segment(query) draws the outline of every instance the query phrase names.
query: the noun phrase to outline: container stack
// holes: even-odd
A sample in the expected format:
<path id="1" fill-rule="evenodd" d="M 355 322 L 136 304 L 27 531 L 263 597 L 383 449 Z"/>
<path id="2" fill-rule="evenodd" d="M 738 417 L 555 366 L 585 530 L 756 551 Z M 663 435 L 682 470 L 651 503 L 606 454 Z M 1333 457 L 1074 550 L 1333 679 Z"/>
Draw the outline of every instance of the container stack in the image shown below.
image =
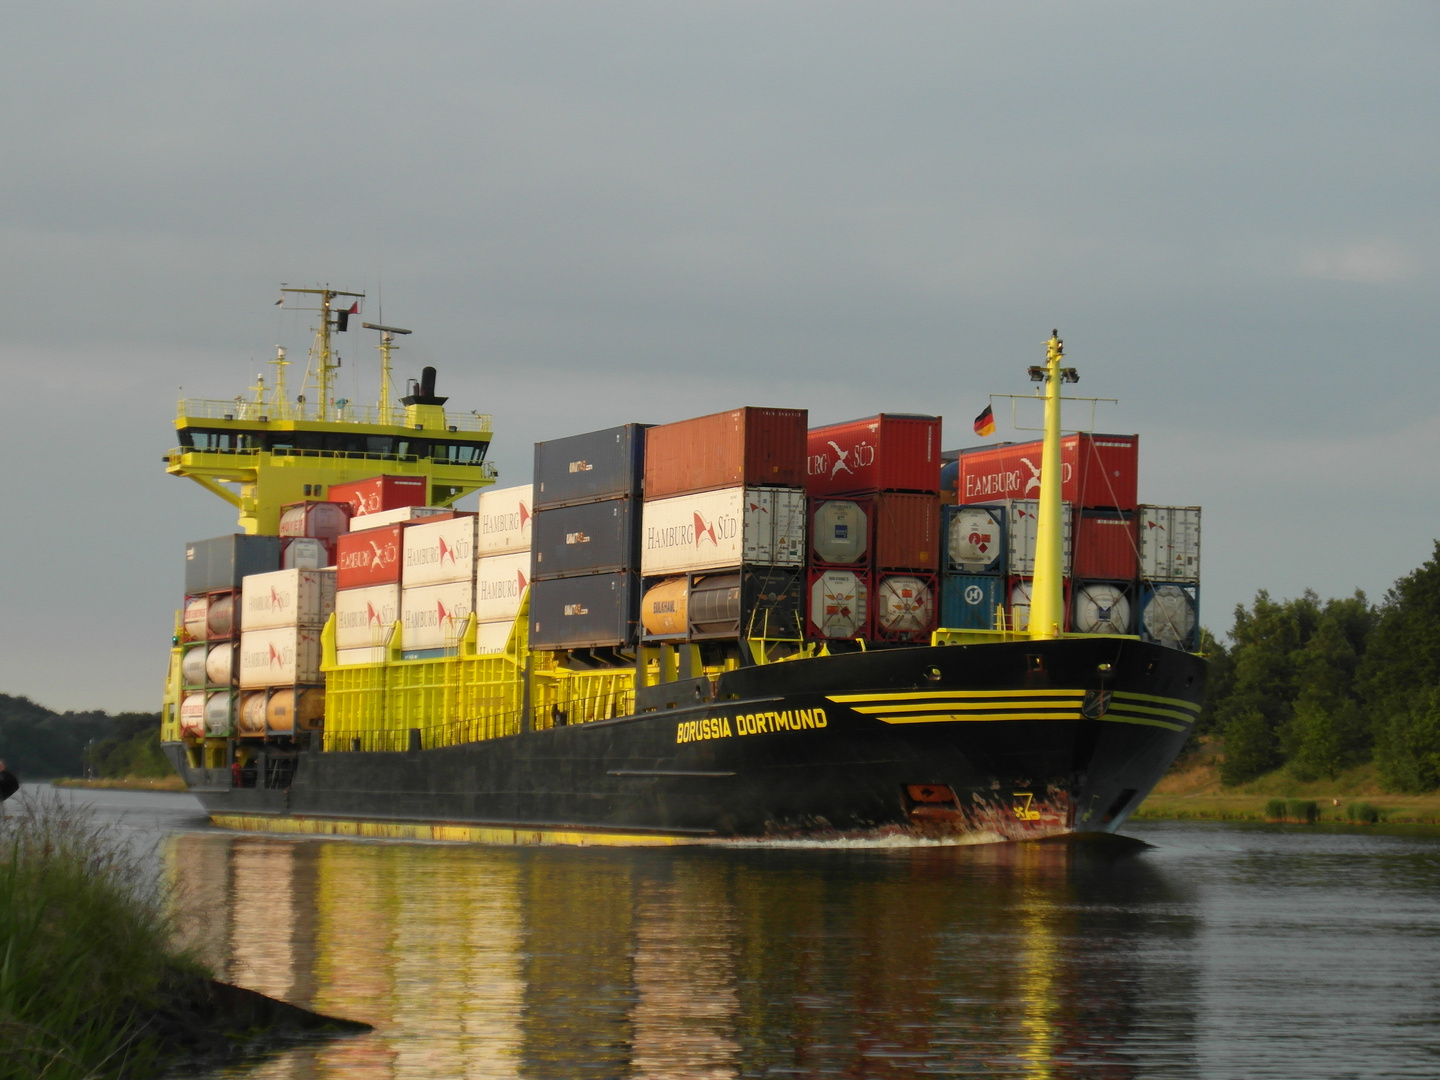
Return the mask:
<path id="1" fill-rule="evenodd" d="M 640 601 L 639 562 L 639 526 L 646 425 L 627 425 L 535 444 L 533 523 L 529 633 L 531 647 L 539 650 L 627 648 L 635 643 Z"/>
<path id="2" fill-rule="evenodd" d="M 645 435 L 644 498 L 640 543 L 645 592 L 640 619 L 648 638 L 665 641 L 802 640 L 804 635 L 804 579 L 806 555 L 806 411 L 751 407 L 714 414 L 650 429 Z"/>
<path id="3" fill-rule="evenodd" d="M 940 417 L 883 414 L 870 418 L 813 429 L 808 434 L 807 479 L 810 530 L 808 594 L 808 635 L 820 639 L 864 638 L 885 641 L 924 641 L 936 627 L 938 610 L 937 572 L 940 568 Z"/>
<path id="4" fill-rule="evenodd" d="M 1173 647 L 1192 650 L 1198 647 L 1198 628 L 1201 511 L 1199 507 L 1164 507 L 1143 505 L 1138 508 L 1139 552 L 1141 568 L 1139 632 L 1143 638 Z"/>
<path id="5" fill-rule="evenodd" d="M 185 596 L 181 637 L 185 647 L 181 660 L 183 695 L 180 711 L 182 734 L 195 738 L 226 738 L 234 733 L 239 709 L 239 655 L 243 582 L 248 575 L 275 570 L 280 564 L 281 542 L 279 537 L 234 534 L 191 543 L 186 545 Z"/>
<path id="6" fill-rule="evenodd" d="M 393 528 L 400 528 L 401 568 L 400 614 L 402 659 L 423 659 L 453 654 L 471 614 L 475 611 L 478 564 L 477 543 L 477 514 L 456 514 Z"/>
<path id="7" fill-rule="evenodd" d="M 349 531 L 352 508 L 350 503 L 341 501 L 307 501 L 282 507 L 279 526 L 281 541 L 281 567 L 285 569 L 318 569 L 335 566 L 337 539 Z"/>
<path id="8" fill-rule="evenodd" d="M 239 652 L 240 707 L 235 723 L 235 734 L 244 737 L 289 736 L 321 726 L 324 712 L 324 681 L 320 668 L 322 658 L 321 631 L 335 607 L 336 577 L 335 569 L 287 569 L 244 577 Z"/>
<path id="9" fill-rule="evenodd" d="M 372 527 L 365 523 L 376 513 L 352 518 L 352 530 L 337 541 L 335 643 L 339 665 L 375 663 L 385 660 L 395 625 L 399 620 L 404 523 Z"/>
<path id="10" fill-rule="evenodd" d="M 477 622 L 477 653 L 504 652 L 531 578 L 531 566 L 533 485 L 527 484 L 480 493 L 476 518 L 476 551 L 475 611 Z"/>

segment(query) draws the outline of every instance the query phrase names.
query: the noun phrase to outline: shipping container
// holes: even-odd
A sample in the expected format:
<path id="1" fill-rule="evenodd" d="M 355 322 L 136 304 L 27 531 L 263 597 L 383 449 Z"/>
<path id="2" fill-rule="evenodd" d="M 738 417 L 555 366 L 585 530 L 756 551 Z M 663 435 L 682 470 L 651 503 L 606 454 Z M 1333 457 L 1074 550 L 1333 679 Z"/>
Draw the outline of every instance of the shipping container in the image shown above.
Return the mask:
<path id="1" fill-rule="evenodd" d="M 337 666 L 347 666 L 384 663 L 388 661 L 388 649 L 384 647 L 363 647 L 365 648 L 336 649 L 336 660 Z"/>
<path id="2" fill-rule="evenodd" d="M 533 573 L 537 580 L 597 573 L 609 573 L 636 569 L 639 565 L 639 527 L 642 504 L 636 499 L 628 497 L 540 510 L 533 524 Z"/>
<path id="3" fill-rule="evenodd" d="M 288 570 L 295 569 L 310 570 L 323 569 L 333 566 L 335 562 L 335 542 L 313 538 L 297 537 L 286 539 L 282 544 L 281 569 Z"/>
<path id="4" fill-rule="evenodd" d="M 533 510 L 639 495 L 642 490 L 645 438 L 648 425 L 633 424 L 535 443 Z"/>
<path id="5" fill-rule="evenodd" d="M 424 477 L 382 475 L 349 483 L 331 486 L 327 494 L 330 501 L 349 503 L 354 517 L 415 506 L 424 507 L 430 502 L 428 482 Z"/>
<path id="6" fill-rule="evenodd" d="M 647 500 L 714 490 L 766 486 L 803 488 L 806 481 L 806 410 L 746 407 L 655 427 L 648 430 L 645 441 L 644 494 Z"/>
<path id="7" fill-rule="evenodd" d="M 406 588 L 474 580 L 476 552 L 476 519 L 472 514 L 445 520 L 408 525 L 404 527 L 402 538 L 403 563 L 402 582 Z"/>
<path id="8" fill-rule="evenodd" d="M 244 576 L 280 569 L 281 539 L 277 536 L 234 534 L 187 543 L 185 557 L 185 593 L 192 594 L 239 588 Z"/>
<path id="9" fill-rule="evenodd" d="M 240 686 L 246 690 L 306 683 L 317 684 L 321 682 L 320 664 L 321 656 L 320 629 L 286 627 L 242 632 L 240 643 Z"/>
<path id="10" fill-rule="evenodd" d="M 1138 518 L 1140 553 L 1140 576 L 1148 580 L 1198 583 L 1200 572 L 1200 541 L 1201 507 L 1164 507 L 1147 505 L 1140 508 Z"/>
<path id="11" fill-rule="evenodd" d="M 205 716 L 206 694 L 201 691 L 187 694 L 182 699 L 180 710 L 180 723 L 182 735 L 199 738 L 205 735 Z"/>
<path id="12" fill-rule="evenodd" d="M 527 484 L 499 489 L 482 490 L 478 498 L 477 513 L 477 551 L 480 556 L 504 554 L 530 550 L 532 545 L 533 485 Z"/>
<path id="13" fill-rule="evenodd" d="M 1140 634 L 1143 639 L 1171 647 L 1192 651 L 1198 647 L 1199 620 L 1198 615 L 1198 586 L 1191 584 L 1166 583 L 1162 584 L 1142 584 L 1140 603 Z"/>
<path id="14" fill-rule="evenodd" d="M 337 540 L 336 574 L 337 586 L 341 590 L 400 583 L 403 561 L 403 525 L 392 525 L 384 528 L 353 532 Z"/>
<path id="15" fill-rule="evenodd" d="M 266 732 L 266 711 L 268 692 L 264 690 L 242 693 L 236 720 L 237 735 L 263 738 Z"/>
<path id="16" fill-rule="evenodd" d="M 883 570 L 936 571 L 940 564 L 940 507 L 938 496 L 930 494 L 883 492 L 873 496 L 872 524 L 874 567 Z"/>
<path id="17" fill-rule="evenodd" d="M 1034 573 L 1038 524 L 1038 500 L 1011 500 L 1007 505 L 1006 547 L 1009 575 L 1031 577 Z M 1071 563 L 1073 517 L 1071 504 L 1062 503 L 1062 570 L 1068 576 Z"/>
<path id="18" fill-rule="evenodd" d="M 298 731 L 315 730 L 323 724 L 325 700 L 325 690 L 318 688 L 282 688 L 272 691 L 266 704 L 266 728 L 270 734 L 292 734 Z"/>
<path id="19" fill-rule="evenodd" d="M 365 531 L 419 521 L 453 517 L 455 513 L 451 508 L 441 507 L 404 507 L 398 509 L 359 516 L 352 518 L 350 524 L 350 533 Z"/>
<path id="20" fill-rule="evenodd" d="M 474 609 L 479 622 L 512 621 L 518 616 L 528 583 L 531 566 L 531 555 L 527 550 L 510 554 L 488 556 L 477 560 L 474 595 Z"/>
<path id="21" fill-rule="evenodd" d="M 940 498 L 943 506 L 955 505 L 959 502 L 958 495 L 959 462 L 957 457 L 942 461 L 940 472 Z"/>
<path id="22" fill-rule="evenodd" d="M 837 499 L 812 499 L 810 520 L 811 530 L 811 561 L 818 565 L 867 565 L 871 551 L 870 523 L 872 506 L 869 500 Z"/>
<path id="23" fill-rule="evenodd" d="M 1074 511 L 1075 519 L 1072 530 L 1072 556 L 1069 573 L 1076 579 L 1095 579 L 1115 581 L 1131 581 L 1137 577 L 1139 562 L 1135 511 L 1081 508 Z"/>
<path id="24" fill-rule="evenodd" d="M 690 579 L 689 575 L 665 579 L 648 587 L 641 600 L 640 623 L 646 635 L 653 637 L 686 637 L 689 632 L 688 605 L 689 601 Z"/>
<path id="25" fill-rule="evenodd" d="M 1082 433 L 1061 437 L 1062 500 L 1081 506 L 1135 509 L 1137 502 L 1138 435 L 1109 435 Z M 978 447 L 958 452 L 957 500 L 960 504 L 1038 498 L 1040 481 L 1042 441 Z"/>
<path id="26" fill-rule="evenodd" d="M 208 693 L 205 698 L 204 715 L 204 729 L 207 737 L 224 738 L 232 735 L 235 723 L 238 700 L 238 695 L 232 690 L 226 689 Z"/>
<path id="27" fill-rule="evenodd" d="M 235 603 L 242 594 L 226 592 L 211 595 L 206 611 L 206 635 L 209 640 L 230 639 L 241 626 L 241 620 Z"/>
<path id="28" fill-rule="evenodd" d="M 1070 628 L 1072 632 L 1087 634 L 1133 634 L 1133 606 L 1129 584 L 1114 582 L 1088 582 L 1076 579 L 1072 583 L 1071 617 Z"/>
<path id="29" fill-rule="evenodd" d="M 205 640 L 208 636 L 207 628 L 209 599 L 207 595 L 186 597 L 182 618 L 183 631 L 187 640 Z"/>
<path id="30" fill-rule="evenodd" d="M 869 618 L 871 583 L 869 574 L 863 571 L 836 569 L 812 570 L 809 575 L 808 620 L 810 636 L 826 639 L 844 639 L 867 638 L 871 635 Z"/>
<path id="31" fill-rule="evenodd" d="M 1010 624 L 1007 629 L 1022 631 L 1029 629 L 1029 616 L 1033 579 L 1013 577 L 1008 579 L 1009 585 L 1008 594 L 1009 598 L 1008 613 Z M 1062 588 L 1062 610 L 1066 625 L 1061 627 L 1062 631 L 1069 631 L 1069 613 L 1071 589 L 1071 581 L 1065 578 Z"/>
<path id="32" fill-rule="evenodd" d="M 352 505 L 348 502 L 322 502 L 310 501 L 282 506 L 278 534 L 283 538 L 293 538 L 304 537 L 320 539 L 333 543 L 335 539 L 348 532 Z"/>
<path id="33" fill-rule="evenodd" d="M 402 645 L 404 650 L 443 648 L 452 648 L 456 645 L 474 608 L 474 581 L 466 580 L 403 589 L 401 601 Z"/>
<path id="34" fill-rule="evenodd" d="M 337 649 L 344 650 L 359 648 L 382 648 L 388 645 L 392 636 L 395 623 L 400 620 L 401 588 L 397 584 L 338 590 L 335 597 L 335 643 Z"/>
<path id="35" fill-rule="evenodd" d="M 905 491 L 938 494 L 940 489 L 941 417 L 903 414 L 882 414 L 868 418 L 814 428 L 808 432 L 807 491 L 814 496 L 868 493 L 878 491 Z"/>
<path id="36" fill-rule="evenodd" d="M 641 567 L 644 576 L 660 576 L 736 567 L 742 564 L 802 566 L 805 558 L 806 499 L 802 490 L 780 488 L 731 489 L 693 493 L 644 503 L 643 509 Z"/>
<path id="37" fill-rule="evenodd" d="M 1007 572 L 1005 541 L 1008 506 L 1004 504 L 989 505 L 977 504 L 965 506 L 947 506 L 942 508 L 942 567 L 946 572 L 967 575 L 993 574 L 1002 575 Z"/>
<path id="38" fill-rule="evenodd" d="M 537 581 L 532 585 L 530 605 L 530 646 L 542 650 L 633 645 L 636 639 L 640 596 L 640 581 L 633 572 Z"/>
<path id="39" fill-rule="evenodd" d="M 514 619 L 492 622 L 482 622 L 477 625 L 476 644 L 476 652 L 481 655 L 502 653 L 506 649 L 514 624 Z"/>
<path id="40" fill-rule="evenodd" d="M 207 683 L 206 669 L 210 646 L 203 644 L 186 650 L 182 655 L 181 668 L 183 686 L 203 686 Z"/>
<path id="41" fill-rule="evenodd" d="M 772 640 L 803 640 L 804 574 L 801 569 L 770 567 L 746 567 L 731 573 L 709 574 L 668 579 L 648 590 L 642 600 L 641 621 L 647 633 L 656 636 L 682 636 L 693 640 L 750 638 Z"/>
<path id="42" fill-rule="evenodd" d="M 206 649 L 202 674 L 204 681 L 211 685 L 228 686 L 234 683 L 238 673 L 236 662 L 237 644 L 232 642 L 225 642 Z"/>
<path id="43" fill-rule="evenodd" d="M 258 630 L 290 626 L 321 627 L 335 608 L 336 572 L 332 570 L 283 570 L 245 578 L 241 630 Z"/>
<path id="44" fill-rule="evenodd" d="M 876 577 L 873 605 L 873 633 L 876 639 L 892 641 L 928 641 L 937 624 L 938 610 L 937 582 L 934 575 L 918 574 L 892 574 L 878 573 Z"/>
<path id="45" fill-rule="evenodd" d="M 1002 576 L 987 574 L 969 574 L 954 573 L 943 575 L 940 581 L 941 596 L 939 626 L 948 629 L 994 630 L 1001 628 L 996 609 L 1003 611 L 1006 601 L 1006 579 Z"/>

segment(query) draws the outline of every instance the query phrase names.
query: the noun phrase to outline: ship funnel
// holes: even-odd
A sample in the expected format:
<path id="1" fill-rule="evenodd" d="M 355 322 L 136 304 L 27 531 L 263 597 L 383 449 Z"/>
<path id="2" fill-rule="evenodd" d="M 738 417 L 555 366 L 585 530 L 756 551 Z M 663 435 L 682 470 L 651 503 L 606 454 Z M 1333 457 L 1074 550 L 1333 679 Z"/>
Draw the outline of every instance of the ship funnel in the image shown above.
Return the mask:
<path id="1" fill-rule="evenodd" d="M 426 366 L 422 370 L 418 393 L 414 393 L 401 399 L 402 403 L 407 406 L 416 405 L 443 405 L 448 401 L 448 397 L 435 395 L 436 369 L 432 366 Z"/>

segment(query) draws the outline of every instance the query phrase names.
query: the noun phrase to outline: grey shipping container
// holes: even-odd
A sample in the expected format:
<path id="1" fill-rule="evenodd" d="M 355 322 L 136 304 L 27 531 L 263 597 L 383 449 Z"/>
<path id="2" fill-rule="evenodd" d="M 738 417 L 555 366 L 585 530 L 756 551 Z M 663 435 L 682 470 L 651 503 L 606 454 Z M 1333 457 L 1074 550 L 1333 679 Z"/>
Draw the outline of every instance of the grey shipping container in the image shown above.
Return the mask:
<path id="1" fill-rule="evenodd" d="M 538 510 L 532 519 L 532 580 L 538 581 L 580 575 L 638 569 L 641 505 L 640 500 L 630 497 Z"/>
<path id="2" fill-rule="evenodd" d="M 804 636 L 804 599 L 805 577 L 803 569 L 767 567 L 744 567 L 739 573 L 697 576 L 691 586 L 688 609 L 691 636 L 696 639 L 750 637 L 778 640 L 801 640 Z"/>
<path id="3" fill-rule="evenodd" d="M 187 543 L 185 558 L 185 593 L 195 594 L 216 590 L 240 588 L 244 576 L 280 570 L 282 538 L 275 536 L 233 534 Z"/>
<path id="4" fill-rule="evenodd" d="M 641 591 L 638 575 L 630 572 L 535 581 L 530 587 L 530 647 L 538 650 L 596 647 L 625 646 L 635 642 Z"/>
<path id="5" fill-rule="evenodd" d="M 639 495 L 642 489 L 644 462 L 644 432 L 651 425 L 628 424 L 617 427 L 543 442 L 535 443 L 533 510 Z"/>

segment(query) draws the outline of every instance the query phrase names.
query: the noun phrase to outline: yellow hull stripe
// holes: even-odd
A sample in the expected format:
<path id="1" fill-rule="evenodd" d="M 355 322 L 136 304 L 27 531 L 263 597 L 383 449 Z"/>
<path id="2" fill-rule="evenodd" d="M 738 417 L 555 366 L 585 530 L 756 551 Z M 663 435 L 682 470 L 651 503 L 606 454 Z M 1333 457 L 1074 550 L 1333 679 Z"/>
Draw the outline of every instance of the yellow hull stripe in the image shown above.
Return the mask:
<path id="1" fill-rule="evenodd" d="M 865 693 L 828 695 L 827 699 L 840 704 L 856 702 L 875 702 L 924 699 L 1026 698 L 1055 697 L 1081 697 L 1085 691 L 1071 689 L 1067 690 L 1016 689 L 1012 690 L 940 691 L 920 691 L 881 693 Z"/>
<path id="2" fill-rule="evenodd" d="M 1077 697 L 1068 701 L 988 702 L 967 702 L 945 701 L 910 704 L 893 703 L 850 707 L 853 711 L 864 714 L 918 712 L 946 708 L 963 711 L 996 711 L 1019 708 L 1061 710 L 1077 708 L 1081 700 Z"/>
<path id="3" fill-rule="evenodd" d="M 1108 721 L 1158 727 L 1174 731 L 1185 731 L 1187 725 L 1148 717 L 1132 716 L 1117 712 L 1107 712 L 1101 719 Z"/>
<path id="4" fill-rule="evenodd" d="M 1132 692 L 1116 691 L 1113 696 L 1116 699 L 1139 701 L 1145 701 L 1184 709 L 1197 713 L 1202 708 L 1199 704 L 1183 700 Z"/>
<path id="5" fill-rule="evenodd" d="M 699 838 L 542 828 L 374 821 L 301 817 L 212 813 L 210 819 L 217 826 L 241 831 L 396 840 L 444 841 L 462 843 L 529 846 L 544 845 L 593 846 L 672 846 L 700 842 Z"/>
<path id="6" fill-rule="evenodd" d="M 1040 720 L 1079 721 L 1082 717 L 1078 711 L 1061 712 L 1029 713 L 1020 712 L 977 714 L 946 713 L 890 715 L 876 716 L 878 720 L 890 724 L 949 722 L 998 722 Z"/>
<path id="7" fill-rule="evenodd" d="M 1125 710 L 1132 713 L 1166 717 L 1181 721 L 1188 724 L 1194 721 L 1194 715 L 1180 712 L 1172 709 L 1167 709 L 1138 705 L 1127 701 L 1123 702 L 1117 700 L 1113 702 L 1112 708 Z"/>

